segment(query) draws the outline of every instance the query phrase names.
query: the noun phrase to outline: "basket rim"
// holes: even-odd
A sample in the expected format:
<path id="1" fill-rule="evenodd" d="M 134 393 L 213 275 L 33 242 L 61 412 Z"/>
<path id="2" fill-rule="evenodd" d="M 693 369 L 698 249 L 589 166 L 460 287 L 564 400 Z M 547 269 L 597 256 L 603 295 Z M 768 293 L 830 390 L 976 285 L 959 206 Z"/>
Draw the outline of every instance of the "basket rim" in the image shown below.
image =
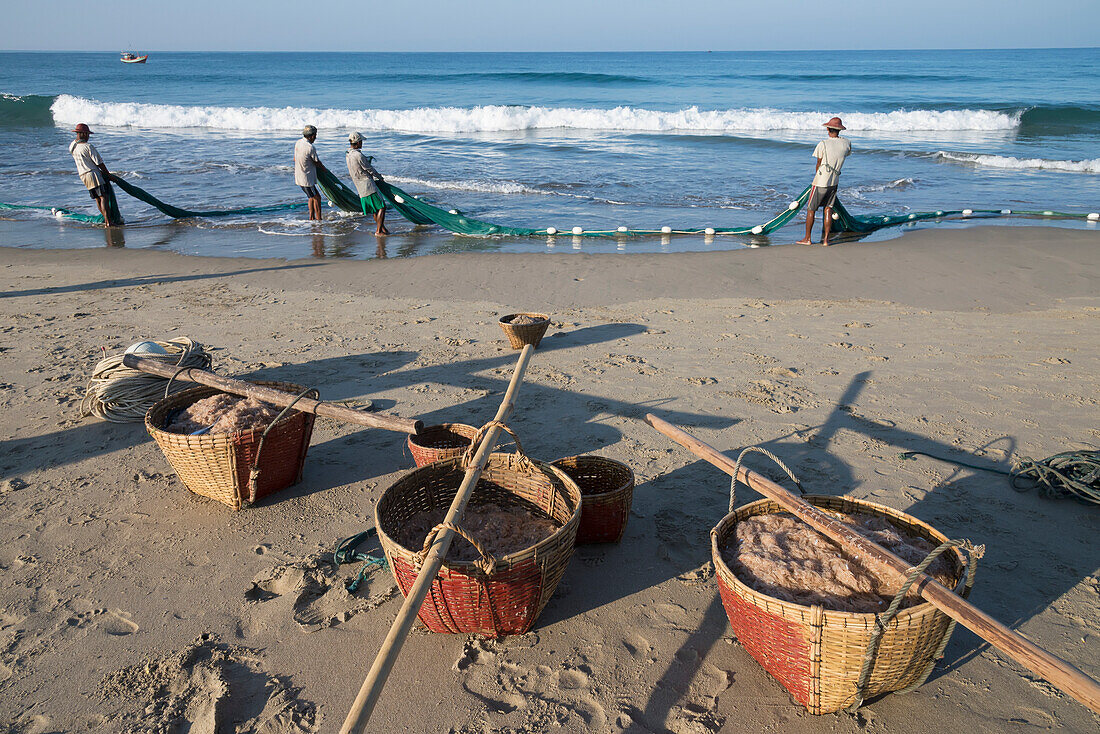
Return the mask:
<path id="1" fill-rule="evenodd" d="M 550 318 L 548 314 L 536 312 L 517 312 L 502 316 L 498 319 L 498 323 L 509 326 L 524 326 L 531 327 L 539 325 L 539 323 L 533 324 L 516 325 L 511 324 L 511 320 L 519 316 L 526 316 L 537 319 L 540 322 L 549 322 Z"/>
<path id="2" fill-rule="evenodd" d="M 292 409 L 276 421 L 263 427 L 235 431 L 226 433 L 193 435 L 172 432 L 165 430 L 153 422 L 154 412 L 178 408 L 172 403 L 183 402 L 182 398 L 189 398 L 192 394 L 205 391 L 210 392 L 206 397 L 218 393 L 233 394 L 214 387 L 201 384 L 172 394 L 158 401 L 150 407 L 145 416 L 145 425 L 151 435 L 161 434 L 172 437 L 181 437 L 192 440 L 197 439 L 234 439 L 254 434 L 259 435 L 269 427 L 280 426 L 295 418 L 306 411 Z M 296 392 L 304 390 L 305 386 L 283 381 L 256 380 L 249 383 L 271 387 L 290 393 L 293 391 L 281 389 L 285 387 L 299 388 Z M 193 399 L 191 403 L 198 401 Z"/>
<path id="3" fill-rule="evenodd" d="M 570 461 L 575 461 L 579 463 L 610 464 L 627 472 L 629 476 L 617 487 L 604 492 L 585 494 L 582 489 L 582 499 L 590 501 L 621 493 L 635 485 L 635 475 L 630 466 L 617 460 L 593 454 L 577 455 L 562 457 L 549 463 L 567 474 L 563 468 L 559 466 L 559 462 Z"/>
<path id="4" fill-rule="evenodd" d="M 431 446 L 421 443 L 418 439 L 425 437 L 434 429 L 444 429 L 449 430 L 465 438 L 472 438 L 477 433 L 478 428 L 468 424 L 452 422 L 437 424 L 426 426 L 417 434 L 409 434 L 408 440 L 411 444 L 420 448 L 431 449 L 438 449 L 438 447 Z M 452 430 L 456 428 L 470 429 L 470 436 L 465 436 L 462 431 Z"/>
<path id="5" fill-rule="evenodd" d="M 719 549 L 719 534 L 741 520 L 760 514 L 774 514 L 774 512 L 759 512 L 769 505 L 778 505 L 778 512 L 787 512 L 772 499 L 763 498 L 744 505 L 726 514 L 711 531 L 711 552 L 717 575 L 731 581 L 737 593 L 755 606 L 761 606 L 758 600 L 763 600 L 771 612 L 779 611 L 781 617 L 788 618 L 808 619 L 814 607 L 818 607 L 829 621 L 836 624 L 847 622 L 871 624 L 877 619 L 877 612 L 850 612 L 830 609 L 820 605 L 805 605 L 780 599 L 754 589 L 741 580 L 726 564 Z M 929 524 L 913 516 L 886 505 L 846 495 L 825 495 L 808 494 L 801 497 L 812 505 L 816 499 L 828 502 L 852 502 L 890 519 L 902 519 L 926 530 L 941 542 L 949 540 L 947 536 Z M 900 626 L 903 618 L 907 620 L 916 615 L 940 611 L 927 600 L 920 603 L 900 609 L 890 623 L 890 627 Z M 952 548 L 948 550 L 955 559 L 959 570 L 957 583 L 952 590 L 957 593 L 966 582 L 966 559 L 958 548 Z"/>
<path id="6" fill-rule="evenodd" d="M 576 493 L 576 501 L 569 519 L 548 536 L 534 545 L 500 556 L 495 556 L 497 571 L 508 570 L 515 562 L 525 560 L 529 556 L 539 557 L 539 551 L 559 544 L 561 536 L 579 525 L 583 495 L 575 481 L 559 468 L 545 462 L 531 458 L 530 460 L 539 468 L 550 471 L 565 487 L 567 491 Z M 456 457 L 409 470 L 384 490 L 375 503 L 374 512 L 375 526 L 380 537 L 387 540 L 410 557 L 416 556 L 420 550 L 411 550 L 386 533 L 382 527 L 378 513 L 378 507 L 389 492 L 398 484 L 409 480 L 415 473 L 428 470 L 437 471 L 450 465 L 461 468 L 462 457 Z M 445 558 L 442 567 L 472 575 L 480 571 L 475 561 L 454 561 Z M 511 460 L 516 454 L 501 452 L 490 453 L 486 466 L 493 461 Z"/>

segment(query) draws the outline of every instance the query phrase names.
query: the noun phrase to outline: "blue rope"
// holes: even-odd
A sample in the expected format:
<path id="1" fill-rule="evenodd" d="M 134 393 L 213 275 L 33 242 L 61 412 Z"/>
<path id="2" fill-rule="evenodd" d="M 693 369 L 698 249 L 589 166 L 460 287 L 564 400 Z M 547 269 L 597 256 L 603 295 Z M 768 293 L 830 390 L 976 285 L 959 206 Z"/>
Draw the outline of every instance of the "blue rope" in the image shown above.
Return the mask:
<path id="1" fill-rule="evenodd" d="M 367 574 L 374 569 L 387 566 L 386 558 L 363 553 L 355 550 L 360 544 L 373 536 L 377 536 L 377 528 L 371 528 L 366 531 L 354 535 L 339 542 L 333 554 L 334 565 L 338 566 L 349 563 L 366 562 L 357 575 L 346 587 L 350 593 L 355 593 Z"/>

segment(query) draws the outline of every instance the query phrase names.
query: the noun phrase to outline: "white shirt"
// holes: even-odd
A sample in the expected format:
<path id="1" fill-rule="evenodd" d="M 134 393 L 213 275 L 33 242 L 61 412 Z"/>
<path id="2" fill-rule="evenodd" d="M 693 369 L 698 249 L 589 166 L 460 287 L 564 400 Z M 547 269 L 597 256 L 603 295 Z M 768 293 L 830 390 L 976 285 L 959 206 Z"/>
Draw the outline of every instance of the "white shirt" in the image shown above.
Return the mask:
<path id="1" fill-rule="evenodd" d="M 347 151 L 346 160 L 350 176 L 361 198 L 367 197 L 377 192 L 373 178 L 378 176 L 377 172 L 371 165 L 360 149 L 351 148 Z"/>
<path id="2" fill-rule="evenodd" d="M 313 144 L 304 138 L 300 138 L 295 144 L 294 159 L 295 184 L 301 186 L 314 186 L 317 182 L 316 164 L 320 162 Z"/>
<path id="3" fill-rule="evenodd" d="M 823 188 L 830 187 L 838 185 L 839 176 L 846 157 L 851 153 L 851 145 L 849 140 L 838 136 L 834 138 L 830 136 L 818 143 L 813 152 L 813 156 L 821 161 L 813 180 L 812 185 Z"/>
<path id="4" fill-rule="evenodd" d="M 90 189 L 101 185 L 105 182 L 100 167 L 104 162 L 92 144 L 75 140 L 70 143 L 69 149 L 75 161 L 78 173 L 86 187 Z"/>

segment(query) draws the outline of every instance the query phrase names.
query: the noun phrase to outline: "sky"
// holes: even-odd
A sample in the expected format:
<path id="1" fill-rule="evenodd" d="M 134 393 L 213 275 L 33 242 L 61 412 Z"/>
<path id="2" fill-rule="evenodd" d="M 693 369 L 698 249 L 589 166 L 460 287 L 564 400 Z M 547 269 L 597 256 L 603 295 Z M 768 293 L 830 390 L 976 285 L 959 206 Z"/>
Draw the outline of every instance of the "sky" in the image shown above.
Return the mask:
<path id="1" fill-rule="evenodd" d="M 0 30 L 0 50 L 147 51 L 497 51 L 758 50 L 1002 48 L 1098 46 L 1096 28 L 1100 26 L 1100 0 L 1049 0 L 1028 4 L 1017 0 L 846 0 L 840 3 L 805 0 L 680 0 L 550 0 L 422 0 L 406 3 L 335 0 L 314 3 L 283 0 L 100 0 L 5 3 Z"/>

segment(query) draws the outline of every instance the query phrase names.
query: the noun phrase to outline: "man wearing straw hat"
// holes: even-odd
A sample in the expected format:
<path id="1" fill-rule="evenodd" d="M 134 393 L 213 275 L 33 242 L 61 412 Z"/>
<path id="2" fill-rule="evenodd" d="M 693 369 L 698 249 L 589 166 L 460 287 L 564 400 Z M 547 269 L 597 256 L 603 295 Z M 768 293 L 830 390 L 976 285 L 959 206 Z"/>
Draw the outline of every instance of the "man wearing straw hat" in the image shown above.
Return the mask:
<path id="1" fill-rule="evenodd" d="M 87 124 L 81 123 L 75 126 L 73 130 L 77 138 L 70 143 L 69 150 L 75 161 L 78 175 L 88 191 L 91 198 L 95 200 L 107 226 L 121 224 L 111 220 L 109 203 L 107 199 L 110 185 L 109 180 L 109 172 L 103 160 L 96 149 L 88 140 L 92 132 Z"/>
<path id="2" fill-rule="evenodd" d="M 834 117 L 822 125 L 828 129 L 828 137 L 817 144 L 812 154 L 817 160 L 816 168 L 806 211 L 806 236 L 797 244 L 812 244 L 811 237 L 816 211 L 819 207 L 824 207 L 824 214 L 821 245 L 829 246 L 833 208 L 836 202 L 839 176 L 846 157 L 851 153 L 851 145 L 848 139 L 840 137 L 839 132 L 845 129 L 839 117 Z"/>

